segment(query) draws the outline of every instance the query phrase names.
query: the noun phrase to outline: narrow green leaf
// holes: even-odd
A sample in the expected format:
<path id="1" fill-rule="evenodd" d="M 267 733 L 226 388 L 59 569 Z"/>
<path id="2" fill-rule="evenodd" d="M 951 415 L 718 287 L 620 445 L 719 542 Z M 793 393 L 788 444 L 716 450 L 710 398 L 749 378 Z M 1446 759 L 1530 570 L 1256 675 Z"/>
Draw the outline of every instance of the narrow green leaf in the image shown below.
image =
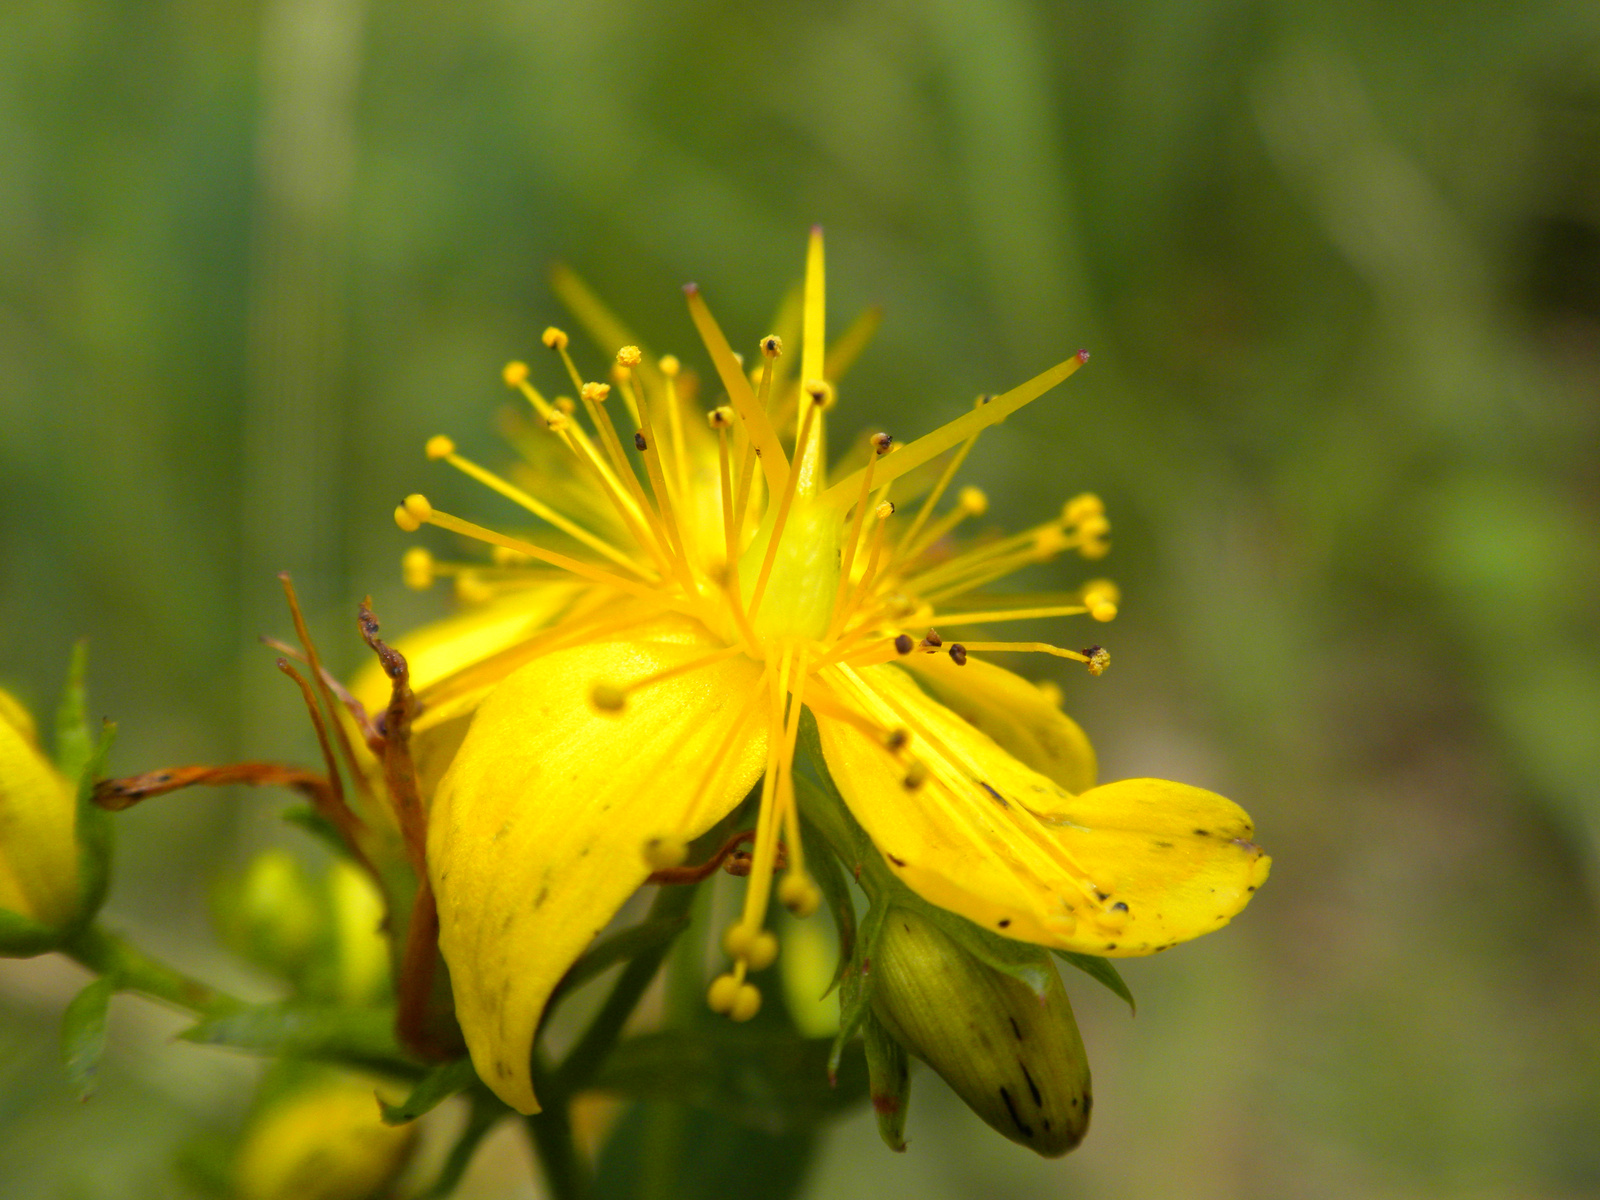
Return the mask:
<path id="1" fill-rule="evenodd" d="M 64 1066 L 69 1083 L 79 1101 L 87 1100 L 94 1090 L 94 1076 L 106 1044 L 109 1003 L 116 990 L 114 977 L 104 976 L 91 982 L 68 1004 L 63 1017 L 61 1044 Z"/>
<path id="2" fill-rule="evenodd" d="M 869 1014 L 863 1025 L 863 1041 L 869 1077 L 870 1095 L 881 1139 L 894 1152 L 905 1152 L 904 1131 L 910 1092 L 909 1063 L 906 1050 L 875 1017 Z"/>
<path id="3" fill-rule="evenodd" d="M 1087 974 L 1102 984 L 1127 1003 L 1131 1013 L 1136 1014 L 1136 1002 L 1128 986 L 1110 960 L 1106 958 L 1061 950 L 1055 950 L 1056 957 Z"/>
<path id="4" fill-rule="evenodd" d="M 379 1099 L 383 1122 L 390 1125 L 401 1125 L 414 1121 L 454 1095 L 470 1087 L 478 1081 L 470 1056 L 433 1068 L 419 1080 L 408 1097 L 399 1105 L 391 1105 Z"/>
<path id="5" fill-rule="evenodd" d="M 549 1005 L 553 1006 L 560 998 L 593 979 L 617 963 L 631 960 L 646 952 L 660 949 L 672 941 L 689 923 L 688 915 L 672 917 L 649 919 L 602 939 L 574 963 L 552 993 Z"/>
<path id="6" fill-rule="evenodd" d="M 356 1063 L 412 1071 L 416 1068 L 394 1038 L 392 1012 L 385 1010 L 360 1010 L 291 1001 L 281 1003 L 249 1006 L 204 1019 L 179 1035 L 183 1040 L 279 1056 L 289 1055 L 325 1061 Z"/>

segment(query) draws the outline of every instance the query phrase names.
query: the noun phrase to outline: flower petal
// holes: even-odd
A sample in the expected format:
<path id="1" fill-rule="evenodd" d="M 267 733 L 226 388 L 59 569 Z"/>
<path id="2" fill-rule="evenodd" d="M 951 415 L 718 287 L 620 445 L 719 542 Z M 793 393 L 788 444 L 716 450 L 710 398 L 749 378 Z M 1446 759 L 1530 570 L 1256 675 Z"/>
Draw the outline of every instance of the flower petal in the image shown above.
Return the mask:
<path id="1" fill-rule="evenodd" d="M 944 654 L 914 654 L 902 660 L 926 690 L 1020 761 L 1077 794 L 1095 785 L 1097 768 L 1095 753 L 1085 733 L 1031 682 L 990 662 L 970 659 L 961 667 Z"/>
<path id="2" fill-rule="evenodd" d="M 450 969 L 458 1016 L 480 1077 L 507 1103 L 525 1113 L 538 1110 L 530 1079 L 530 1058 L 537 1022 L 556 982 L 649 874 L 642 849 L 653 836 L 690 840 L 712 826 L 743 797 L 765 767 L 766 735 L 758 718 L 734 732 L 762 668 L 740 656 L 643 687 L 618 714 L 596 712 L 588 700 L 596 682 L 622 686 L 705 655 L 715 645 L 703 631 L 698 644 L 641 641 L 582 645 L 547 655 L 509 675 L 485 700 L 435 799 L 430 816 L 428 858 L 441 924 L 440 945 Z M 694 796 L 723 744 L 731 746 L 701 797 Z"/>
<path id="3" fill-rule="evenodd" d="M 1009 937 L 1096 955 L 1145 955 L 1219 927 L 1241 908 L 1265 876 L 1269 861 L 1249 839 L 1253 828 L 1241 809 L 1214 793 L 1160 780 L 1125 780 L 1076 795 L 1018 761 L 987 735 L 924 694 L 898 667 L 884 666 L 854 672 L 857 683 L 849 693 L 876 722 L 904 724 L 912 731 L 911 751 L 930 773 L 915 791 L 904 785 L 905 770 L 878 742 L 846 722 L 816 714 L 827 769 L 856 817 L 900 878 L 923 898 Z"/>

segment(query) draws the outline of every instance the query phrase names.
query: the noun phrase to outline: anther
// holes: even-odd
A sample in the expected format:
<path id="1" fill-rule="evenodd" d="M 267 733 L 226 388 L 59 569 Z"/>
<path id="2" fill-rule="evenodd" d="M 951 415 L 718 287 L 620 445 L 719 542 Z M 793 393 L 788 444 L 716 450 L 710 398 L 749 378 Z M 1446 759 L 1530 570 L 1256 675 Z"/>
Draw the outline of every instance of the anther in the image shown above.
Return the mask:
<path id="1" fill-rule="evenodd" d="M 964 666 L 967 661 L 968 655 L 965 647 L 960 643 L 956 643 L 951 645 L 948 652 L 950 657 L 957 666 Z"/>
<path id="2" fill-rule="evenodd" d="M 986 512 L 988 505 L 987 495 L 982 489 L 972 486 L 962 487 L 958 495 L 958 503 L 962 510 L 971 515 L 981 515 Z"/>
<path id="3" fill-rule="evenodd" d="M 869 440 L 876 454 L 881 456 L 889 451 L 893 443 L 893 436 L 886 432 L 880 432 L 873 435 Z"/>
<path id="4" fill-rule="evenodd" d="M 567 413 L 553 409 L 546 419 L 547 428 L 558 432 L 567 428 L 570 422 Z"/>
<path id="5" fill-rule="evenodd" d="M 822 407 L 831 407 L 834 400 L 834 390 L 831 384 L 821 380 L 806 380 L 803 386 L 806 393 L 811 397 L 813 404 Z"/>
<path id="6" fill-rule="evenodd" d="M 1068 500 L 1063 506 L 1062 519 L 1065 523 L 1075 524 L 1085 517 L 1093 515 L 1102 515 L 1104 511 L 1103 501 L 1094 493 L 1083 493 Z"/>
<path id="7" fill-rule="evenodd" d="M 720 406 L 711 410 L 707 415 L 708 422 L 712 428 L 718 429 L 731 427 L 735 418 L 734 410 L 729 406 Z"/>
<path id="8" fill-rule="evenodd" d="M 769 931 L 764 930 L 753 939 L 746 955 L 746 961 L 750 970 L 757 971 L 765 969 L 774 962 L 778 954 L 779 946 L 776 936 Z"/>
<path id="9" fill-rule="evenodd" d="M 903 785 L 907 791 L 914 791 L 919 789 L 926 783 L 928 776 L 928 769 L 921 761 L 913 761 L 908 765 Z"/>
<path id="10" fill-rule="evenodd" d="M 582 385 L 581 393 L 583 400 L 602 403 L 608 398 L 611 388 L 610 384 L 595 382 L 587 382 Z"/>
<path id="11" fill-rule="evenodd" d="M 555 408 L 567 415 L 572 415 L 576 410 L 576 403 L 571 397 L 565 396 L 557 396 L 553 402 Z"/>
<path id="12" fill-rule="evenodd" d="M 464 603 L 473 604 L 483 603 L 493 598 L 495 593 L 491 586 L 482 579 L 477 571 L 461 571 L 456 577 L 455 586 L 456 597 Z"/>
<path id="13" fill-rule="evenodd" d="M 639 365 L 642 361 L 642 354 L 638 346 L 630 345 L 625 345 L 617 351 L 616 361 L 619 366 L 631 368 Z"/>
<path id="14" fill-rule="evenodd" d="M 688 847 L 686 843 L 678 839 L 665 837 L 656 837 L 648 840 L 644 846 L 643 857 L 652 870 L 661 870 L 679 866 L 687 859 Z"/>
<path id="15" fill-rule="evenodd" d="M 1100 646 L 1085 647 L 1081 652 L 1087 660 L 1087 669 L 1091 675 L 1099 676 L 1109 667 L 1110 657 L 1109 652 Z"/>
<path id="16" fill-rule="evenodd" d="M 681 370 L 680 360 L 674 355 L 669 354 L 661 357 L 658 361 L 658 367 L 662 375 L 668 378 L 676 378 Z"/>
<path id="17" fill-rule="evenodd" d="M 980 408 L 985 406 L 990 402 L 992 398 L 991 394 L 986 393 L 976 396 L 974 403 L 974 408 Z"/>
<path id="18" fill-rule="evenodd" d="M 1110 621 L 1118 614 L 1119 590 L 1112 582 L 1105 580 L 1092 580 L 1083 587 L 1083 603 L 1094 620 L 1103 622 Z"/>
<path id="19" fill-rule="evenodd" d="M 741 921 L 736 921 L 727 928 L 722 939 L 722 945 L 725 952 L 730 958 L 739 959 L 749 957 L 751 947 L 759 933 Z"/>
<path id="20" fill-rule="evenodd" d="M 548 326 L 541 335 L 541 341 L 544 346 L 555 351 L 565 350 L 569 341 L 568 336 L 564 331 L 554 326 Z"/>
<path id="21" fill-rule="evenodd" d="M 796 917 L 808 917 L 818 910 L 821 900 L 820 888 L 807 876 L 796 872 L 791 872 L 780 882 L 777 892 L 779 901 Z"/>
<path id="22" fill-rule="evenodd" d="M 878 520 L 885 520 L 896 511 L 895 505 L 890 501 L 883 501 L 875 508 L 875 515 Z"/>
<path id="23" fill-rule="evenodd" d="M 615 685 L 601 683 L 594 686 L 591 692 L 591 701 L 597 709 L 607 712 L 620 712 L 626 705 L 626 690 Z"/>
<path id="24" fill-rule="evenodd" d="M 930 628 L 920 644 L 922 649 L 936 649 L 942 646 L 942 638 L 935 629 Z"/>
<path id="25" fill-rule="evenodd" d="M 404 532 L 415 532 L 433 516 L 433 509 L 426 497 L 420 494 L 408 495 L 395 512 L 396 523 Z"/>
<path id="26" fill-rule="evenodd" d="M 914 647 L 913 639 L 908 635 L 903 633 L 894 638 L 894 645 L 897 653 L 901 655 L 905 655 L 910 653 Z"/>
<path id="27" fill-rule="evenodd" d="M 775 335 L 769 335 L 761 340 L 761 348 L 765 356 L 769 358 L 775 358 L 781 356 L 783 349 L 782 339 Z"/>
<path id="28" fill-rule="evenodd" d="M 452 439 L 444 435 L 435 435 L 429 439 L 425 445 L 425 453 L 428 459 L 435 460 L 445 458 L 455 453 L 456 447 Z"/>
<path id="29" fill-rule="evenodd" d="M 742 985 L 740 980 L 731 974 L 725 974 L 714 980 L 708 989 L 707 998 L 708 1005 L 714 1012 L 726 1015 L 731 1013 Z"/>
<path id="30" fill-rule="evenodd" d="M 643 453 L 647 448 L 647 439 L 642 431 L 636 431 L 634 438 L 634 443 L 637 450 Z"/>
<path id="31" fill-rule="evenodd" d="M 509 387 L 518 387 L 528 379 L 529 369 L 526 363 L 521 361 L 512 361 L 507 363 L 502 372 L 504 382 Z"/>
<path id="32" fill-rule="evenodd" d="M 409 533 L 417 532 L 422 525 L 402 505 L 396 507 L 393 515 L 397 526 L 403 531 Z"/>
<path id="33" fill-rule="evenodd" d="M 909 732 L 903 728 L 897 727 L 887 731 L 883 737 L 883 743 L 886 749 L 892 753 L 897 754 L 909 744 L 910 736 Z"/>
<path id="34" fill-rule="evenodd" d="M 405 586 L 414 590 L 425 590 L 431 586 L 435 578 L 433 557 L 427 549 L 422 547 L 411 547 L 402 556 L 402 575 Z"/>
<path id="35" fill-rule="evenodd" d="M 756 1016 L 760 1009 L 762 999 L 760 991 L 752 984 L 748 983 L 741 984 L 727 1014 L 734 1022 L 746 1022 Z"/>

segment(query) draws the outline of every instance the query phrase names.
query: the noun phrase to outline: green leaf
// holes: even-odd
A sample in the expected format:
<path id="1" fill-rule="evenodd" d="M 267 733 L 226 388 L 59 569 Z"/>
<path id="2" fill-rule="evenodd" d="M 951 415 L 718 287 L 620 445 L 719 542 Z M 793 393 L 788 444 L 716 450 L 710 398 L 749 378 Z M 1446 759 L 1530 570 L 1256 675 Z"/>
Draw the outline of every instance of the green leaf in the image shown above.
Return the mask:
<path id="1" fill-rule="evenodd" d="M 206 1018 L 179 1035 L 184 1040 L 199 1044 L 217 1045 L 278 1056 L 290 1055 L 323 1061 L 354 1063 L 413 1073 L 417 1068 L 394 1038 L 394 1014 L 387 1010 L 358 1010 L 326 1005 L 290 1001 L 280 1003 L 249 1006 Z"/>
<path id="2" fill-rule="evenodd" d="M 400 1105 L 391 1105 L 379 1099 L 382 1120 L 388 1125 L 401 1125 L 414 1121 L 454 1095 L 474 1085 L 479 1080 L 469 1056 L 434 1067 L 418 1081 L 410 1095 Z"/>
<path id="3" fill-rule="evenodd" d="M 863 1041 L 869 1077 L 870 1094 L 880 1136 L 886 1145 L 895 1152 L 905 1152 L 904 1132 L 910 1091 L 909 1062 L 905 1048 L 895 1039 L 875 1016 L 869 1014 L 863 1025 Z"/>
<path id="4" fill-rule="evenodd" d="M 1128 1004 L 1131 1013 L 1136 1013 L 1136 1002 L 1128 986 L 1110 960 L 1106 958 L 1062 950 L 1054 950 L 1057 957 L 1101 983 Z"/>
<path id="5" fill-rule="evenodd" d="M 574 963 L 554 990 L 547 1007 L 553 1006 L 561 997 L 590 981 L 617 963 L 631 960 L 644 953 L 662 949 L 689 925 L 689 917 L 683 916 L 649 919 L 602 939 Z"/>
<path id="6" fill-rule="evenodd" d="M 105 976 L 91 982 L 68 1004 L 63 1017 L 61 1044 L 64 1065 L 68 1080 L 78 1101 L 87 1100 L 94 1090 L 94 1076 L 106 1044 L 109 1003 L 117 988 L 113 976 Z"/>
<path id="7" fill-rule="evenodd" d="M 866 1094 L 866 1071 L 859 1055 L 845 1056 L 835 1086 L 830 1086 L 828 1074 L 831 1040 L 727 1024 L 645 1035 L 619 1043 L 592 1080 L 592 1087 L 631 1098 L 679 1102 L 711 1111 L 747 1127 L 774 1134 L 811 1127 L 860 1101 Z"/>

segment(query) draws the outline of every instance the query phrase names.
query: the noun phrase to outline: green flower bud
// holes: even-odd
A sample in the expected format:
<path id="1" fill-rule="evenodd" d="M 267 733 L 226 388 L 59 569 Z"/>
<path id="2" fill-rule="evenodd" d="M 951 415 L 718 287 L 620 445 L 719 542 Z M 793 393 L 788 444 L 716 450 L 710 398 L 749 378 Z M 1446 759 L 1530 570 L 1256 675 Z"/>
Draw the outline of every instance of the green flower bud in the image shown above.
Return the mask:
<path id="1" fill-rule="evenodd" d="M 329 1077 L 275 1098 L 257 1114 L 239 1147 L 234 1165 L 234 1194 L 241 1200 L 361 1200 L 384 1194 L 406 1165 L 416 1141 L 416 1125 L 391 1127 L 382 1123 L 371 1084 L 354 1078 Z"/>
<path id="2" fill-rule="evenodd" d="M 80 884 L 76 789 L 38 746 L 31 716 L 12 696 L 0 691 L 0 954 L 32 954 L 50 948 L 55 933 L 72 927 L 83 913 L 83 891 Z"/>
<path id="3" fill-rule="evenodd" d="M 909 1051 L 929 1064 L 984 1121 L 1008 1138 L 1050 1158 L 1075 1148 L 1086 1132 L 1092 1100 L 1087 1059 L 1065 990 L 1046 959 L 1047 990 L 1042 1000 L 1024 983 L 978 960 L 927 919 L 909 909 L 896 907 L 889 912 L 872 961 L 874 1014 Z"/>

